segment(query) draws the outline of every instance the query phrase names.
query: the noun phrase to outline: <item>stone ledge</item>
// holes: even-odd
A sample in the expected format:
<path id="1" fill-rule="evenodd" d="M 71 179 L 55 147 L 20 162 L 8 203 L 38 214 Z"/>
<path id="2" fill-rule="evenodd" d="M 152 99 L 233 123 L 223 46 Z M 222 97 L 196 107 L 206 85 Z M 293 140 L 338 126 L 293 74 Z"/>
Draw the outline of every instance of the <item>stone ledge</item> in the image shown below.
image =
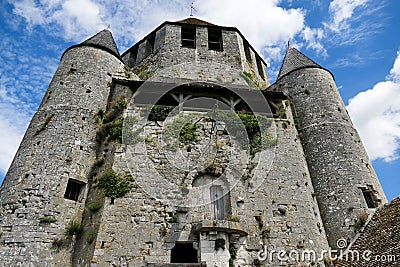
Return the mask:
<path id="1" fill-rule="evenodd" d="M 246 236 L 248 235 L 247 231 L 243 230 L 241 224 L 237 222 L 230 221 L 224 220 L 205 220 L 195 223 L 193 223 L 193 229 L 195 233 L 199 232 L 210 231 L 219 231 L 227 233 L 238 234 L 242 236 Z"/>

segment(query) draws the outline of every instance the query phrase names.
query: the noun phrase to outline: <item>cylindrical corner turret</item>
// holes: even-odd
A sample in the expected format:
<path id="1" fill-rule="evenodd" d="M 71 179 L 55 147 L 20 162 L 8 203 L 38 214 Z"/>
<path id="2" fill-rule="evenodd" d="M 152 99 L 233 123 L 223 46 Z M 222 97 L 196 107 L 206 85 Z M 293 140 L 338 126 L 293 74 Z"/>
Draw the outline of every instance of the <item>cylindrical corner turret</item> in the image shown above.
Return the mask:
<path id="1" fill-rule="evenodd" d="M 349 242 L 365 221 L 366 214 L 387 201 L 380 184 L 369 160 L 365 150 L 347 112 L 334 81 L 332 74 L 293 48 L 289 48 L 280 72 L 276 86 L 277 90 L 285 92 L 291 97 L 294 115 L 299 134 L 301 138 L 314 188 L 330 246 L 336 248 L 338 239 L 343 238 Z"/>
<path id="2" fill-rule="evenodd" d="M 12 266 L 27 263 L 39 266 L 44 263 L 56 266 L 70 266 L 70 255 L 59 253 L 54 247 L 64 238 L 66 229 L 72 221 L 80 222 L 85 202 L 89 173 L 96 159 L 96 115 L 100 109 L 105 110 L 110 90 L 111 73 L 122 71 L 124 66 L 120 58 L 111 34 L 107 29 L 80 44 L 66 50 L 39 108 L 32 120 L 0 190 L 0 218 L 2 229 L 0 249 L 0 266 Z"/>

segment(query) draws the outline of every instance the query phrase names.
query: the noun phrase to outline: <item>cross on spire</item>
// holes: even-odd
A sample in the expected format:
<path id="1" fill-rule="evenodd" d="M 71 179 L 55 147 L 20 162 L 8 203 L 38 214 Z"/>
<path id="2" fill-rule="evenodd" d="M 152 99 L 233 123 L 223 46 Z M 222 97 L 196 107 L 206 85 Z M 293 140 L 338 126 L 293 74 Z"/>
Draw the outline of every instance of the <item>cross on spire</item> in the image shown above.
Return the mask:
<path id="1" fill-rule="evenodd" d="M 191 2 L 190 6 L 191 12 L 190 13 L 190 17 L 194 16 L 193 15 L 193 11 L 197 11 L 196 10 L 194 7 L 194 2 Z"/>

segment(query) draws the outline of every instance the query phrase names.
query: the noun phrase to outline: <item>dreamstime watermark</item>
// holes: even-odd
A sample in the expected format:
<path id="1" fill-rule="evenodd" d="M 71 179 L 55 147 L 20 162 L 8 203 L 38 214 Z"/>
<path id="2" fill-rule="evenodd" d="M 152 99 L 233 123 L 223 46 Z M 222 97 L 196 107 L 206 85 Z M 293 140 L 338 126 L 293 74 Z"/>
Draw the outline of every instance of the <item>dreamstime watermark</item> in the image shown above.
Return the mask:
<path id="1" fill-rule="evenodd" d="M 257 256 L 259 261 L 267 261 L 268 263 L 277 262 L 322 262 L 329 261 L 327 262 L 341 261 L 358 262 L 362 261 L 387 262 L 385 263 L 395 262 L 400 259 L 400 255 L 384 254 L 378 255 L 374 255 L 371 250 L 358 251 L 358 250 L 345 249 L 347 246 L 347 241 L 343 239 L 339 239 L 337 242 L 338 249 L 333 249 L 317 251 L 312 249 L 294 250 L 268 250 L 266 244 L 263 249 L 258 252 Z"/>

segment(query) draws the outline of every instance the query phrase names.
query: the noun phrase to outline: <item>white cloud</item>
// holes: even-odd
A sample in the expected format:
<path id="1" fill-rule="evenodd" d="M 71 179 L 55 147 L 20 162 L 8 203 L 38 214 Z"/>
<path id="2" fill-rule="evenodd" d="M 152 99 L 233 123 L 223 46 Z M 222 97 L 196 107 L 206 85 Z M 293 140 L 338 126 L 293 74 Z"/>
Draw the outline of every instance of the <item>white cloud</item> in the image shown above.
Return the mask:
<path id="1" fill-rule="evenodd" d="M 307 44 L 307 48 L 310 48 L 321 54 L 326 57 L 327 55 L 327 51 L 324 47 L 322 43 L 322 41 L 325 36 L 323 29 L 319 28 L 313 29 L 309 27 L 305 27 L 302 33 L 303 38 L 306 42 Z"/>
<path id="2" fill-rule="evenodd" d="M 13 12 L 16 14 L 21 16 L 25 18 L 29 26 L 40 25 L 46 22 L 43 13 L 43 11 L 37 6 L 33 0 L 23 0 L 14 3 L 14 7 Z"/>
<path id="3" fill-rule="evenodd" d="M 253 44 L 258 51 L 262 51 L 263 47 L 268 46 L 276 46 L 283 43 L 286 44 L 287 41 L 294 38 L 302 29 L 304 25 L 304 12 L 300 9 L 285 9 L 278 6 L 280 1 L 274 0 L 254 0 L 250 1 L 230 0 L 215 1 L 211 0 L 203 0 L 197 8 L 200 17 L 220 25 L 237 27 L 247 38 L 251 44 Z"/>
<path id="4" fill-rule="evenodd" d="M 328 24 L 326 24 L 330 29 L 335 31 L 339 31 L 342 29 L 347 27 L 347 20 L 349 20 L 353 15 L 355 9 L 360 7 L 363 6 L 368 3 L 369 0 L 334 0 L 330 3 L 329 10 L 332 16 L 332 21 Z"/>
<path id="5" fill-rule="evenodd" d="M 29 35 L 25 36 L 21 34 L 12 38 L 5 35 L 0 41 L 0 144 L 0 173 L 6 172 L 15 152 L 32 116 L 36 109 L 53 74 L 58 63 L 58 60 L 48 56 L 44 56 L 36 51 L 38 42 L 38 39 L 31 40 Z"/>
<path id="6" fill-rule="evenodd" d="M 95 3 L 89 0 L 66 0 L 62 5 L 62 9 L 54 12 L 50 19 L 56 22 L 64 28 L 66 39 L 76 39 L 81 38 L 82 34 L 88 35 L 92 35 L 103 28 L 105 28 L 105 24 L 104 24 L 100 15 L 100 7 Z"/>
<path id="7" fill-rule="evenodd" d="M 0 114 L 0 136 L 2 144 L 0 151 L 0 170 L 5 173 L 8 169 L 20 143 L 22 139 L 23 135 L 23 131 L 20 130 L 8 120 L 6 119 Z"/>
<path id="8" fill-rule="evenodd" d="M 397 52 L 397 57 L 394 63 L 394 65 L 390 72 L 390 74 L 389 78 L 394 80 L 395 81 L 400 83 L 400 51 Z"/>
<path id="9" fill-rule="evenodd" d="M 357 94 L 354 98 L 350 99 L 347 108 L 352 119 L 364 143 L 371 160 L 380 159 L 387 161 L 395 160 L 399 157 L 398 152 L 400 145 L 400 67 L 400 52 L 398 52 L 394 65 L 390 73 L 389 80 L 378 83 L 371 89 Z"/>

